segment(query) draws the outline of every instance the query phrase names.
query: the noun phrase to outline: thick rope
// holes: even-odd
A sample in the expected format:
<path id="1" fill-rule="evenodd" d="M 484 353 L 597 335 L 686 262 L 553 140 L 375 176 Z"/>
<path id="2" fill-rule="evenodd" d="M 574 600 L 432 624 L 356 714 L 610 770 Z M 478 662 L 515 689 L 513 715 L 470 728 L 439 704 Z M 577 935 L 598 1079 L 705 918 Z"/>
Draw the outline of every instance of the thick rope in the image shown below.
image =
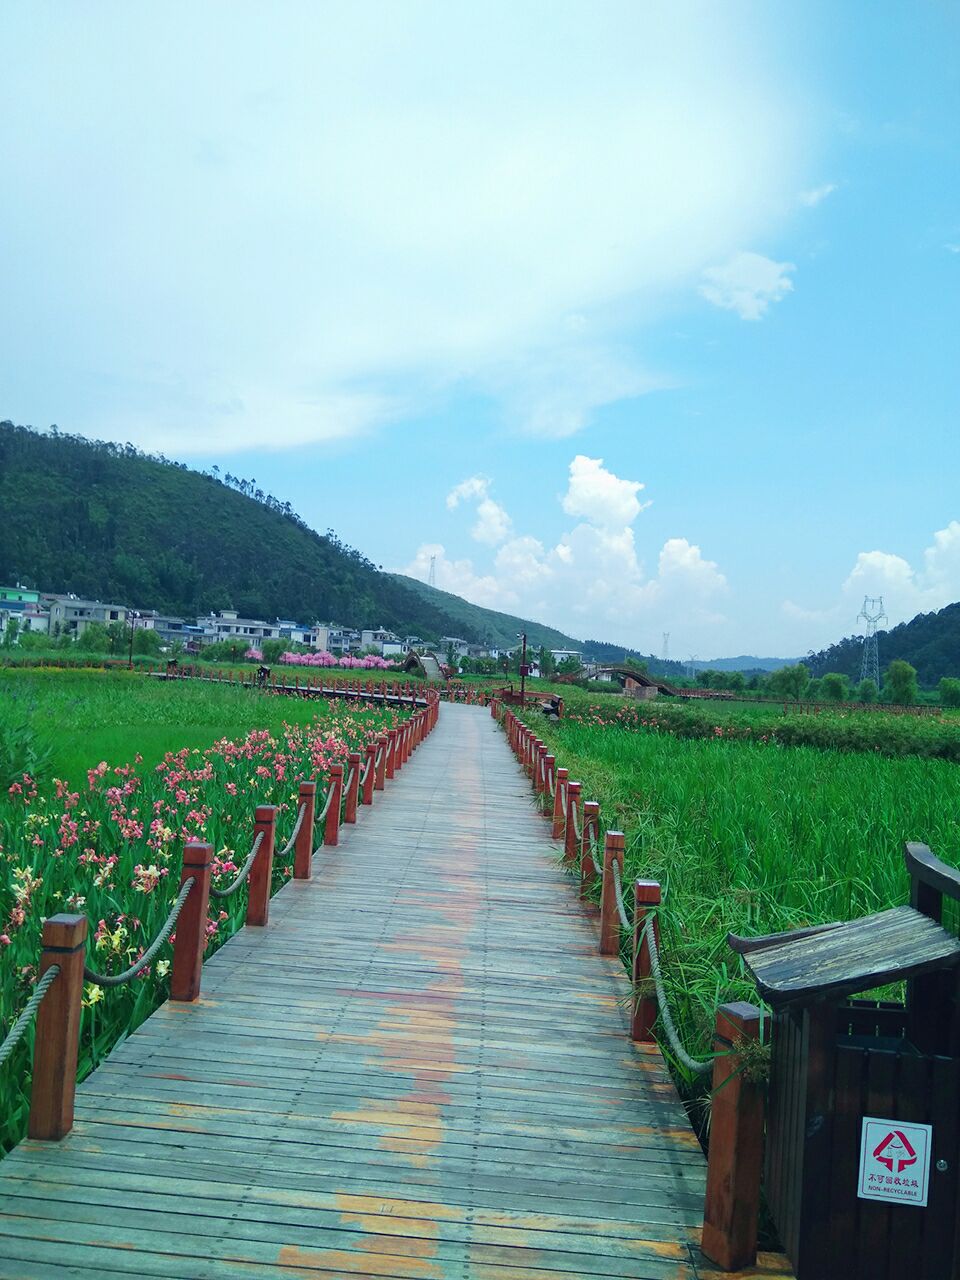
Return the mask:
<path id="1" fill-rule="evenodd" d="M 128 983 L 150 964 L 172 933 L 182 909 L 196 880 L 191 875 L 183 884 L 162 928 L 152 943 L 130 967 L 117 975 L 100 974 L 86 966 L 84 968 L 84 979 L 99 986 L 113 987 Z"/>
<path id="2" fill-rule="evenodd" d="M 371 769 L 374 763 L 374 759 L 371 755 L 367 759 L 361 779 L 361 786 L 365 786 L 369 777 Z"/>
<path id="3" fill-rule="evenodd" d="M 572 823 L 575 836 L 578 842 L 582 842 L 582 834 L 581 825 L 579 821 L 578 807 L 574 805 L 572 813 Z"/>
<path id="4" fill-rule="evenodd" d="M 315 823 L 321 822 L 325 819 L 330 808 L 334 789 L 332 783 L 328 788 L 322 808 L 315 814 Z"/>
<path id="5" fill-rule="evenodd" d="M 306 810 L 306 806 L 302 803 L 299 807 L 296 822 L 289 840 L 282 850 L 274 855 L 276 859 L 282 859 L 288 856 L 290 852 L 294 849 L 296 841 L 302 826 Z"/>
<path id="6" fill-rule="evenodd" d="M 595 828 L 592 824 L 590 829 L 587 833 L 587 842 L 586 847 L 581 846 L 581 864 L 582 866 L 583 857 L 587 857 L 593 866 L 594 873 L 598 875 L 602 874 L 602 860 L 598 859 L 597 851 L 600 843 L 595 833 Z"/>
<path id="7" fill-rule="evenodd" d="M 264 834 L 261 830 L 257 835 L 250 853 L 234 881 L 225 889 L 215 887 L 211 883 L 210 890 L 210 896 L 219 899 L 226 899 L 236 893 L 245 881 L 262 844 Z"/>
<path id="8" fill-rule="evenodd" d="M 37 983 L 30 998 L 0 1046 L 0 1067 L 4 1063 L 22 1038 L 33 1016 L 39 1007 L 49 987 L 60 972 L 60 965 L 52 964 L 44 973 Z"/>
<path id="9" fill-rule="evenodd" d="M 549 793 L 552 799 L 556 797 L 556 781 L 555 770 L 552 769 L 548 771 L 548 779 Z"/>
<path id="10" fill-rule="evenodd" d="M 342 799 L 345 806 L 353 784 L 355 775 L 357 771 L 357 766 L 351 765 L 344 783 Z"/>
<path id="11" fill-rule="evenodd" d="M 611 861 L 616 904 L 622 927 L 629 932 L 631 924 L 627 914 L 623 897 L 620 873 L 619 861 L 615 856 Z"/>
<path id="12" fill-rule="evenodd" d="M 701 1062 L 692 1058 L 686 1051 L 681 1042 L 670 1012 L 662 977 L 655 931 L 652 914 L 646 924 L 643 935 L 647 943 L 651 972 L 654 981 L 661 1020 L 672 1050 L 678 1061 L 693 1074 L 704 1074 L 713 1069 L 713 1058 Z"/>

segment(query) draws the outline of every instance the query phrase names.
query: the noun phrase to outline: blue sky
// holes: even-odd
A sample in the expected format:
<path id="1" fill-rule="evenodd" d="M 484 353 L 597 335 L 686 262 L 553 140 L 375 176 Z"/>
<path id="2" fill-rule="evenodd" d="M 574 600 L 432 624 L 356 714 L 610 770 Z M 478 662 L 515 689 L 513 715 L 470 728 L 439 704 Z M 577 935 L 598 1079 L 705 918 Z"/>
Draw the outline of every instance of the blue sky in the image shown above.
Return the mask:
<path id="1" fill-rule="evenodd" d="M 425 576 L 435 555 L 439 585 L 486 604 L 657 653 L 668 630 L 672 655 L 799 654 L 852 631 L 863 596 L 882 592 L 892 621 L 960 599 L 958 280 L 960 273 L 960 22 L 955 4 L 364 3 L 67 6 L 11 2 L 0 13 L 6 94 L 0 129 L 5 195 L 0 212 L 0 417 L 120 441 L 250 477 L 385 566 Z"/>

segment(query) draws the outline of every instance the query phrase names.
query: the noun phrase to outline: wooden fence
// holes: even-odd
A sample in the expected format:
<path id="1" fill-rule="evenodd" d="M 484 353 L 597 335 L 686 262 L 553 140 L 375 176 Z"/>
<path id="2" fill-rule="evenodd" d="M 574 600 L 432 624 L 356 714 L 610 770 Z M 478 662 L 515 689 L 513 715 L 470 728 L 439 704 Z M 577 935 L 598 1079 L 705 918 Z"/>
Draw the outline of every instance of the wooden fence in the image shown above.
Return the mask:
<path id="1" fill-rule="evenodd" d="M 276 805 L 258 805 L 253 814 L 252 849 L 237 877 L 226 889 L 211 885 L 214 846 L 198 841 L 184 845 L 179 895 L 157 937 L 122 975 L 95 974 L 86 964 L 87 919 L 84 915 L 58 914 L 44 921 L 37 985 L 28 1004 L 0 1046 L 1 1065 L 37 1014 L 28 1134 L 33 1139 L 60 1140 L 73 1126 L 82 996 L 85 981 L 104 986 L 123 985 L 148 968 L 175 927 L 169 998 L 174 1001 L 194 1002 L 200 995 L 209 900 L 230 897 L 247 883 L 246 925 L 264 928 L 268 923 L 274 861 L 293 856 L 293 878 L 311 879 L 315 827 L 322 829 L 322 845 L 337 846 L 341 824 L 357 822 L 358 806 L 373 804 L 376 791 L 382 791 L 438 723 L 439 701 L 436 697 L 399 726 L 387 731 L 366 746 L 365 755 L 350 753 L 346 773 L 342 764 L 330 765 L 325 793 L 318 798 L 315 780 L 301 780 L 297 813 L 292 833 L 283 850 L 276 850 Z"/>
<path id="2" fill-rule="evenodd" d="M 763 1142 L 763 1109 L 761 1088 L 744 1069 L 751 1046 L 761 1039 L 764 1022 L 758 1007 L 740 1001 L 724 1004 L 717 1008 L 713 1057 L 705 1063 L 693 1062 L 679 1044 L 660 981 L 658 912 L 662 891 L 658 881 L 635 879 L 628 894 L 624 886 L 624 833 L 603 827 L 600 803 L 584 798 L 581 783 L 572 779 L 543 742 L 511 711 L 494 698 L 490 706 L 540 802 L 554 839 L 563 842 L 563 861 L 572 872 L 579 871 L 579 897 L 586 907 L 598 880 L 600 885 L 598 950 L 604 956 L 624 955 L 631 984 L 630 1035 L 635 1042 L 652 1043 L 659 1012 L 675 1054 L 693 1071 L 712 1072 L 711 1132 L 702 1242 L 703 1252 L 725 1270 L 740 1270 L 756 1262 Z"/>

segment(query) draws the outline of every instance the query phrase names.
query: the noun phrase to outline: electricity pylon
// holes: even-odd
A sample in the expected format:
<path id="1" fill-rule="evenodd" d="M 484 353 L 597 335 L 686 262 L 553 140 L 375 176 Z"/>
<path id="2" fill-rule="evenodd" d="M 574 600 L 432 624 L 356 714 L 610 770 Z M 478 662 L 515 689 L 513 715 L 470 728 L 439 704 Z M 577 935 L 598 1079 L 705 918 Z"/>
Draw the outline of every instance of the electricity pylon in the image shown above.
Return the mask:
<path id="1" fill-rule="evenodd" d="M 880 685 L 878 651 L 876 632 L 879 623 L 887 620 L 882 597 L 875 598 L 865 597 L 863 605 L 856 621 L 864 620 L 865 627 L 860 676 L 860 680 L 871 679 L 879 690 Z"/>
<path id="2" fill-rule="evenodd" d="M 436 587 L 436 556 L 435 554 L 430 557 L 430 562 L 428 580 L 428 584 L 432 587 Z"/>

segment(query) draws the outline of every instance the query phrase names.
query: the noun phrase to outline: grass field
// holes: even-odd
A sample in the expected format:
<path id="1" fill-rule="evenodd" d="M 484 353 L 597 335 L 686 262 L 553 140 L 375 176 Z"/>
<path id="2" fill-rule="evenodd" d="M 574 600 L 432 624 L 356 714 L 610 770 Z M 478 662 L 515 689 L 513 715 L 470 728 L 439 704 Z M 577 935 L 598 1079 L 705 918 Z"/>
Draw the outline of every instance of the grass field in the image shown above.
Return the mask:
<path id="1" fill-rule="evenodd" d="M 77 786 L 86 780 L 86 769 L 104 759 L 112 766 L 129 763 L 140 753 L 145 771 L 156 765 L 167 751 L 188 747 L 205 747 L 218 738 L 239 736 L 252 728 L 282 729 L 284 722 L 308 724 L 314 714 L 310 702 L 277 698 L 226 685 L 155 681 L 137 673 L 50 669 L 36 671 L 0 670 L 0 702 L 6 722 L 28 723 L 39 744 L 48 754 L 48 772 Z"/>
<path id="2" fill-rule="evenodd" d="M 960 768 L 949 762 L 723 740 L 684 740 L 665 734 L 528 716 L 529 723 L 583 787 L 583 797 L 600 801 L 603 826 L 626 832 L 626 877 L 659 879 L 665 896 L 662 917 L 664 963 L 676 1014 L 689 1049 L 702 1055 L 708 1050 L 716 1005 L 724 1000 L 757 998 L 726 942 L 727 932 L 760 934 L 869 913 L 906 900 L 908 889 L 902 854 L 904 840 L 923 840 L 948 862 L 960 866 Z"/>

